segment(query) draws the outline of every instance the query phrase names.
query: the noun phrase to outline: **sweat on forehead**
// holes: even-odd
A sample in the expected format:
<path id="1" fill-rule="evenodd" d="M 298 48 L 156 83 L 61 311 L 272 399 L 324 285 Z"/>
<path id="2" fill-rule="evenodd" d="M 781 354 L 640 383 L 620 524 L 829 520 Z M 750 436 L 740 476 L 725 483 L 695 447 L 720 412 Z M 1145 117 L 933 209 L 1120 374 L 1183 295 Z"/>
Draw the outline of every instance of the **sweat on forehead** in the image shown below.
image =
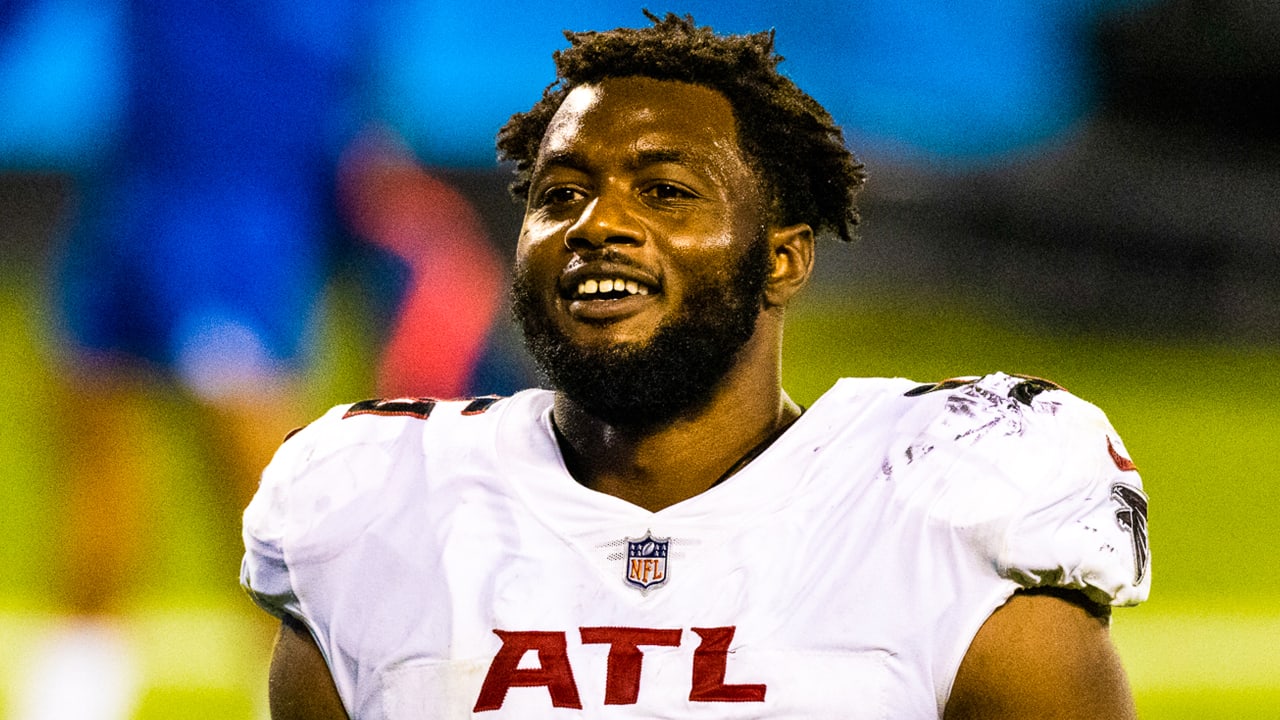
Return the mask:
<path id="1" fill-rule="evenodd" d="M 732 107 L 722 94 L 713 89 L 681 82 L 655 80 L 643 77 L 612 78 L 589 85 L 579 86 L 569 93 L 551 120 L 540 144 L 539 155 L 546 156 L 561 154 L 575 138 L 581 135 L 585 126 L 590 125 L 592 132 L 611 134 L 613 142 L 626 145 L 632 152 L 652 160 L 682 160 L 681 156 L 705 152 L 743 154 L 738 145 L 738 122 Z"/>
<path id="2" fill-rule="evenodd" d="M 762 174 L 740 147 L 737 120 L 727 100 L 715 90 L 686 83 L 628 76 L 573 89 L 548 126 L 532 173 L 535 179 L 551 168 L 565 168 L 591 173 L 607 171 L 631 172 L 662 166 L 679 168 L 741 188 L 744 181 L 759 189 Z"/>

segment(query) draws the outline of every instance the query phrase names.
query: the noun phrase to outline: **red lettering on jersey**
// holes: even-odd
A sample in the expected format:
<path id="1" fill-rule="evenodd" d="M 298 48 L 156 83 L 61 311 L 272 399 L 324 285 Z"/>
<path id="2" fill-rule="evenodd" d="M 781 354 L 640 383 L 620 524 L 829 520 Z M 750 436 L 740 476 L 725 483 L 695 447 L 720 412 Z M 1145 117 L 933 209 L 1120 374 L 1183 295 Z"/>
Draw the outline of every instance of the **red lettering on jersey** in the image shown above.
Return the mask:
<path id="1" fill-rule="evenodd" d="M 682 633 L 681 629 L 657 629 L 618 627 L 580 627 L 582 642 L 586 644 L 609 644 L 605 698 L 605 705 L 619 705 L 636 704 L 639 692 L 643 654 L 639 646 L 679 646 Z"/>
<path id="2" fill-rule="evenodd" d="M 703 702 L 764 702 L 766 684 L 741 684 L 725 685 L 725 680 L 729 648 L 736 630 L 734 626 L 711 628 L 692 628 L 703 640 L 695 650 L 693 661 L 692 684 L 689 700 Z"/>
<path id="3" fill-rule="evenodd" d="M 515 632 L 494 629 L 494 632 L 503 642 L 488 670 L 473 712 L 495 710 L 502 707 L 509 689 L 513 687 L 547 687 L 553 707 L 583 709 L 568 657 L 565 633 L 537 631 Z M 538 654 L 539 668 L 518 668 L 520 661 L 530 649 Z"/>

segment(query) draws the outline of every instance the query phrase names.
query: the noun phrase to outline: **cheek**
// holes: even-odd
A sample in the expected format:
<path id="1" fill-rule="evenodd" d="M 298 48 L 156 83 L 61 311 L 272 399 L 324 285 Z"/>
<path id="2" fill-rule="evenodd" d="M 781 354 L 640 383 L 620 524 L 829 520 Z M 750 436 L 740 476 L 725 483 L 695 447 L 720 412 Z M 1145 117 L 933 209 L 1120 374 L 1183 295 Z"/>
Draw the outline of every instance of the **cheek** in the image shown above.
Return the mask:
<path id="1" fill-rule="evenodd" d="M 536 244 L 535 239 L 530 234 L 526 223 L 521 229 L 517 239 L 515 254 L 515 262 L 518 265 L 526 261 Z"/>
<path id="2" fill-rule="evenodd" d="M 710 252 L 723 252 L 734 245 L 738 240 L 740 232 L 727 217 L 712 216 L 685 220 L 663 229 L 661 234 L 667 238 L 667 242 L 673 253 L 693 255 Z"/>
<path id="3" fill-rule="evenodd" d="M 672 254 L 683 258 L 688 257 L 687 263 L 711 263 L 718 260 L 723 263 L 726 256 L 739 254 L 761 235 L 761 227 L 755 217 L 736 216 L 732 213 L 727 212 L 701 218 L 695 223 L 684 223 L 679 227 L 671 228 L 667 235 Z"/>
<path id="4" fill-rule="evenodd" d="M 519 252 L 541 252 L 544 248 L 563 249 L 564 245 L 564 233 L 571 226 L 572 222 L 563 218 L 549 218 L 544 214 L 536 212 L 525 214 L 522 224 L 517 246 Z"/>
<path id="5" fill-rule="evenodd" d="M 745 247 L 758 236 L 763 219 L 750 199 L 727 196 L 716 201 L 708 202 L 699 212 L 686 217 L 676 226 L 667 229 L 673 245 L 691 249 L 704 248 L 726 251 L 736 245 Z M 749 188 L 738 188 L 744 193 L 750 195 Z M 734 188 L 725 188 L 727 193 Z"/>
<path id="6" fill-rule="evenodd" d="M 671 298 L 687 298 L 698 293 L 700 288 L 724 284 L 730 275 L 733 254 L 723 246 L 712 244 L 708 238 L 704 238 L 698 245 L 677 251 L 674 247 L 668 261 L 666 280 L 667 284 L 666 288 Z"/>
<path id="7" fill-rule="evenodd" d="M 557 235 L 526 226 L 522 231 L 518 239 L 512 267 L 513 273 L 523 278 L 530 288 L 539 288 L 539 294 L 554 294 L 559 273 L 563 270 L 565 247 Z"/>
<path id="8" fill-rule="evenodd" d="M 549 255 L 563 245 L 556 238 L 553 228 L 544 223 L 539 223 L 526 219 L 519 235 L 516 248 L 516 264 L 523 264 L 536 263 L 538 259 Z"/>

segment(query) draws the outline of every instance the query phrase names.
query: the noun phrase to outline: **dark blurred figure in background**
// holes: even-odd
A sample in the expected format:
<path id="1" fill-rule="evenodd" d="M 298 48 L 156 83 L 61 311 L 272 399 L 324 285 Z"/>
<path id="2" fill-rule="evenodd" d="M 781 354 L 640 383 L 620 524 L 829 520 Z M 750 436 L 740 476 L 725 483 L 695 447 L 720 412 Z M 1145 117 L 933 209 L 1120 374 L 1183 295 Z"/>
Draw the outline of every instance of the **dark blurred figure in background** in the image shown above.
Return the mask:
<path id="1" fill-rule="evenodd" d="M 133 582 L 147 561 L 149 526 L 163 500 L 148 493 L 148 438 L 174 419 L 151 417 L 157 387 L 192 398 L 202 409 L 202 432 L 219 458 L 216 483 L 229 515 L 245 505 L 273 439 L 290 428 L 300 410 L 299 375 L 304 363 L 305 331 L 314 318 L 330 255 L 332 168 L 353 117 L 342 116 L 352 97 L 359 24 L 354 3 L 129 3 L 123 26 L 126 91 L 122 128 L 101 165 L 80 177 L 80 220 L 59 262 L 56 297 L 64 327 L 72 407 L 60 415 L 68 420 L 64 480 L 71 485 L 58 567 L 64 609 L 84 619 L 53 639 L 31 666 L 32 693 L 18 705 L 23 718 L 127 718 L 137 691 L 128 639 L 111 620 L 131 598 Z M 76 693 L 65 692 L 71 678 L 78 680 Z"/>
<path id="2" fill-rule="evenodd" d="M 185 3 L 145 0 L 104 8 L 104 38 L 113 19 L 122 39 L 123 114 L 118 133 L 100 144 L 101 157 L 77 167 L 78 220 L 57 261 L 55 298 L 62 332 L 67 404 L 57 413 L 65 440 L 60 477 L 70 486 L 55 546 L 56 609 L 79 619 L 48 638 L 31 662 L 17 708 L 18 720 L 127 718 L 141 688 L 128 636 L 116 620 L 133 599 L 150 560 L 156 515 L 168 510 L 155 492 L 154 438 L 195 417 L 225 526 L 233 529 L 279 439 L 308 416 L 302 375 L 311 357 L 307 343 L 323 313 L 322 292 L 334 272 L 360 272 L 360 289 L 384 307 L 401 307 L 391 327 L 367 334 L 389 335 L 376 391 L 447 396 L 502 389 L 471 387 L 499 301 L 504 272 L 466 198 L 422 169 L 410 153 L 382 134 L 360 135 L 366 8 L 358 2 Z M 6 25 L 18 34 L 34 20 L 77 9 L 64 3 L 18 2 L 2 6 Z M 168 417 L 156 397 L 178 397 L 187 409 Z M 235 537 L 228 537 L 225 574 L 234 575 Z M 343 241 L 343 220 L 353 235 L 379 249 Z M 452 298 L 447 307 L 434 301 L 440 292 Z"/>

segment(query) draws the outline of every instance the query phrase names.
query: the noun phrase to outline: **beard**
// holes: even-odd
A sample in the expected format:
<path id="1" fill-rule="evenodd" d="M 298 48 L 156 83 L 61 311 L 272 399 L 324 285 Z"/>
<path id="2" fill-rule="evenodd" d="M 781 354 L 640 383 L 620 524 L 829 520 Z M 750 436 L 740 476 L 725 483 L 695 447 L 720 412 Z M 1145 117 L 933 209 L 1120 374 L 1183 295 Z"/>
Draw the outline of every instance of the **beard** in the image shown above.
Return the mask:
<path id="1" fill-rule="evenodd" d="M 717 386 L 737 361 L 742 349 L 753 334 L 763 304 L 764 290 L 771 267 L 771 255 L 766 234 L 760 233 L 726 273 L 706 273 L 687 283 L 691 290 L 673 314 L 662 321 L 647 342 L 589 346 L 574 343 L 555 325 L 542 298 L 542 284 L 517 267 L 511 291 L 513 313 L 522 328 L 526 347 L 552 387 L 597 418 L 614 426 L 641 429 L 663 424 L 706 406 Z"/>

